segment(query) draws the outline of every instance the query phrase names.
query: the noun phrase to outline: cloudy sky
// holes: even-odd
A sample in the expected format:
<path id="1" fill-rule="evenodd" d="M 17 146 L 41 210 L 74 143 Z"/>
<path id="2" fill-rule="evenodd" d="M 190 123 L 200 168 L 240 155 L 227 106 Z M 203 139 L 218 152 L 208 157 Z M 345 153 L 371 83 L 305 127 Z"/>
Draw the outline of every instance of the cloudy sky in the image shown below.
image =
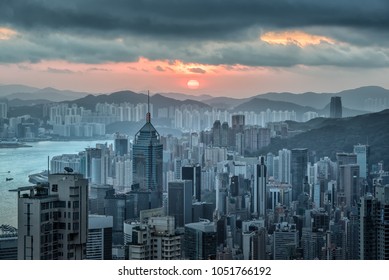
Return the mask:
<path id="1" fill-rule="evenodd" d="M 109 92 L 125 89 L 136 91 L 175 92 L 221 96 L 242 97 L 270 91 L 315 92 L 334 92 L 366 85 L 376 85 L 389 88 L 389 0 L 329 0 L 323 1 L 301 0 L 79 0 L 0 0 L 0 84 L 22 84 L 34 86 L 95 92 Z"/>

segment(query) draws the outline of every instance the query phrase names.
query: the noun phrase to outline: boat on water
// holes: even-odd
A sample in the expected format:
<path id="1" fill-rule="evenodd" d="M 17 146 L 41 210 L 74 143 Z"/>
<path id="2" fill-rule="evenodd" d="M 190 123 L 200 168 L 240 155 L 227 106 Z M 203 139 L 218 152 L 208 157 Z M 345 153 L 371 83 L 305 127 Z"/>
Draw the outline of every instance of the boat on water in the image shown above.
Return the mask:
<path id="1" fill-rule="evenodd" d="M 23 142 L 20 142 L 16 139 L 12 140 L 0 140 L 0 148 L 12 148 L 29 147 L 33 147 L 30 145 L 28 145 Z"/>
<path id="2" fill-rule="evenodd" d="M 14 179 L 9 177 L 8 177 L 7 176 L 6 181 L 12 181 Z"/>

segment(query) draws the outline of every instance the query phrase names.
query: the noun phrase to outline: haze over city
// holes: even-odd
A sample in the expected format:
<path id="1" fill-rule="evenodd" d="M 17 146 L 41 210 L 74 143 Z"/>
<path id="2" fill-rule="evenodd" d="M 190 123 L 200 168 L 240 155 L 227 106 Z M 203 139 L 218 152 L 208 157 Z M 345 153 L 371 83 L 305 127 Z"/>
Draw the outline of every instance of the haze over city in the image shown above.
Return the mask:
<path id="1" fill-rule="evenodd" d="M 137 92 L 148 90 L 152 92 L 178 92 L 192 94 L 208 94 L 216 96 L 245 97 L 272 91 L 277 92 L 285 91 L 299 93 L 308 91 L 321 92 L 336 92 L 361 86 L 374 85 L 389 88 L 388 76 L 389 72 L 388 19 L 389 4 L 385 1 L 373 0 L 368 5 L 363 1 L 279 1 L 211 1 L 207 0 L 169 1 L 117 1 L 113 3 L 104 1 L 17 1 L 0 2 L 0 84 L 22 84 L 40 88 L 49 87 L 97 93 L 104 93 L 127 89 Z"/>

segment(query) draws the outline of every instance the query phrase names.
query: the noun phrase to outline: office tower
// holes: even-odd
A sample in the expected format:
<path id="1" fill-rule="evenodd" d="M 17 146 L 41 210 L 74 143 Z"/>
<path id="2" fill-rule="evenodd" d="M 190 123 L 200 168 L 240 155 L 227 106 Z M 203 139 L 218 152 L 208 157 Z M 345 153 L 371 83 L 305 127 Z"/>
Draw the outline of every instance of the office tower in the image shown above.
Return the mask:
<path id="1" fill-rule="evenodd" d="M 360 178 L 359 176 L 360 172 L 359 165 L 355 164 L 348 164 L 346 165 L 341 165 L 339 169 L 339 186 L 338 199 L 343 196 L 344 198 L 344 202 L 343 206 L 351 207 L 356 206 L 359 200 L 361 194 L 360 185 Z"/>
<path id="2" fill-rule="evenodd" d="M 102 215 L 105 214 L 105 208 L 104 210 L 105 200 L 108 191 L 114 192 L 113 187 L 112 185 L 90 185 L 89 188 L 89 200 L 88 209 L 90 214 Z"/>
<path id="3" fill-rule="evenodd" d="M 202 202 L 195 202 L 193 203 L 192 204 L 192 220 L 193 222 L 197 222 L 203 219 L 212 220 L 215 208 L 215 204 L 214 203 Z"/>
<path id="4" fill-rule="evenodd" d="M 185 225 L 184 242 L 184 247 L 185 259 L 196 260 L 201 260 L 214 259 L 216 255 L 217 240 L 215 226 L 214 222 L 204 221 L 198 222 Z"/>
<path id="5" fill-rule="evenodd" d="M 296 228 L 296 224 L 290 224 L 286 222 L 276 224 L 275 230 L 273 234 L 273 260 L 285 260 L 294 259 L 296 254 L 296 250 L 298 246 L 299 242 L 299 233 Z"/>
<path id="6" fill-rule="evenodd" d="M 192 165 L 188 166 L 183 166 L 181 176 L 182 180 L 190 180 L 192 181 L 191 185 L 192 193 L 192 197 L 196 200 L 200 202 L 201 200 L 201 166 L 199 165 Z"/>
<path id="7" fill-rule="evenodd" d="M 369 164 L 370 148 L 368 145 L 364 145 L 358 144 L 359 145 L 354 145 L 354 149 L 353 151 L 355 155 L 356 153 L 357 163 L 360 167 L 360 177 L 364 179 L 367 179 L 369 175 Z"/>
<path id="8" fill-rule="evenodd" d="M 112 236 L 113 218 L 112 216 L 94 215 L 89 215 L 88 220 L 88 237 L 86 247 L 86 259 L 95 260 L 112 260 Z"/>
<path id="9" fill-rule="evenodd" d="M 188 180 L 178 180 L 169 182 L 168 187 L 168 215 L 175 217 L 175 223 L 177 227 L 183 227 L 187 224 L 192 222 L 192 182 Z"/>
<path id="10" fill-rule="evenodd" d="M 286 149 L 283 149 L 278 151 L 278 173 L 277 177 L 279 182 L 284 183 L 291 183 L 291 151 Z"/>
<path id="11" fill-rule="evenodd" d="M 331 97 L 330 108 L 330 118 L 342 118 L 342 106 L 341 97 L 340 97 L 334 96 L 336 97 Z"/>
<path id="12" fill-rule="evenodd" d="M 123 244 L 123 224 L 125 220 L 139 218 L 140 216 L 140 211 L 150 209 L 150 192 L 144 192 L 132 191 L 128 193 L 116 193 L 112 190 L 107 192 L 104 200 L 104 215 L 108 215 L 113 217 L 113 244 L 119 245 Z"/>
<path id="13" fill-rule="evenodd" d="M 11 226 L 2 224 L 1 226 L 0 224 L 0 260 L 17 260 L 18 246 L 18 234 L 17 229 Z"/>
<path id="14" fill-rule="evenodd" d="M 308 153 L 308 149 L 304 148 L 300 148 L 296 149 L 292 149 L 291 154 L 291 181 L 293 190 L 292 198 L 294 202 L 298 199 L 298 196 L 304 192 L 304 185 L 306 184 L 307 180 Z"/>
<path id="15" fill-rule="evenodd" d="M 80 174 L 69 172 L 65 173 L 49 174 L 49 185 L 39 185 L 27 187 L 22 187 L 17 190 L 18 194 L 18 259 L 31 260 L 36 260 L 40 259 L 49 260 L 84 259 L 85 255 L 88 229 L 88 181 Z"/>
<path id="16" fill-rule="evenodd" d="M 382 260 L 389 260 L 389 185 L 381 186 L 383 185 L 377 185 L 375 188 L 375 196 L 377 200 L 378 204 L 378 209 L 376 221 L 377 231 L 377 259 Z"/>
<path id="17" fill-rule="evenodd" d="M 266 213 L 267 205 L 266 183 L 267 179 L 267 168 L 265 164 L 265 159 L 262 155 L 259 160 L 260 160 L 260 163 L 255 166 L 254 173 L 253 206 L 253 212 L 254 216 L 259 217 L 266 217 Z"/>
<path id="18" fill-rule="evenodd" d="M 358 214 L 359 226 L 359 260 L 372 260 L 377 259 L 377 207 L 378 207 L 376 198 L 372 194 L 368 194 L 360 198 L 359 210 Z"/>
<path id="19" fill-rule="evenodd" d="M 115 155 L 118 156 L 123 156 L 127 154 L 128 154 L 128 137 L 119 133 L 115 133 L 114 142 L 114 147 Z"/>
<path id="20" fill-rule="evenodd" d="M 150 191 L 150 208 L 158 208 L 162 206 L 162 192 L 163 188 L 162 184 L 163 180 L 163 146 L 160 141 L 160 135 L 151 123 L 151 115 L 149 111 L 146 116 L 146 124 L 136 133 L 133 146 L 133 182 L 138 185 L 139 190 L 144 191 Z"/>

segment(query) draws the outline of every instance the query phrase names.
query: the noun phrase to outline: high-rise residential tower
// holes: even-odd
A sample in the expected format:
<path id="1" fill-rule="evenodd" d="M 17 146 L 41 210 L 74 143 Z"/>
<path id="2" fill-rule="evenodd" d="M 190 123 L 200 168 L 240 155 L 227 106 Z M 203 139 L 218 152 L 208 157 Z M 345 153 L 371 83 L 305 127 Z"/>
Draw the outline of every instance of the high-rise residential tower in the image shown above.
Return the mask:
<path id="1" fill-rule="evenodd" d="M 86 255 L 86 247 L 88 232 L 88 180 L 83 178 L 82 174 L 77 174 L 70 172 L 63 173 L 49 174 L 48 185 L 39 185 L 28 187 L 22 187 L 17 189 L 18 195 L 18 259 L 27 260 L 68 260 L 84 259 Z"/>

